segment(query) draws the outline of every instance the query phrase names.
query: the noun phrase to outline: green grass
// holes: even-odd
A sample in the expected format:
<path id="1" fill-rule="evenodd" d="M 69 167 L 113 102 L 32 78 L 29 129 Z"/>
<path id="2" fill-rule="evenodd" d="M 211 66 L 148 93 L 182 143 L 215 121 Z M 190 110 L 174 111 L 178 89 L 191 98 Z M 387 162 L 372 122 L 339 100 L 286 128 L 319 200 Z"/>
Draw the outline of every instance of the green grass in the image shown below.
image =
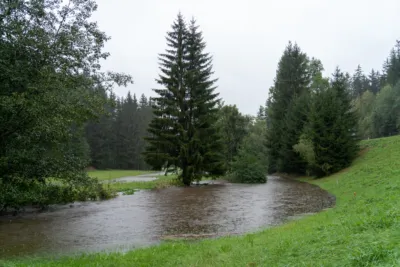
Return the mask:
<path id="1" fill-rule="evenodd" d="M 155 173 L 154 171 L 148 171 L 128 170 L 97 170 L 93 171 L 88 171 L 89 176 L 92 177 L 98 178 L 99 181 L 113 180 L 114 179 L 131 176 L 135 176 L 144 174 L 148 174 Z"/>
<path id="2" fill-rule="evenodd" d="M 369 151 L 362 154 L 351 167 L 330 177 L 318 180 L 307 180 L 335 194 L 338 202 L 335 207 L 315 215 L 305 217 L 278 227 L 268 229 L 254 234 L 194 242 L 169 242 L 158 246 L 131 251 L 125 254 L 95 254 L 55 260 L 38 259 L 2 263 L 6 266 L 168 266 L 342 266 L 400 266 L 400 137 L 393 137 L 362 142 L 364 149 Z"/>

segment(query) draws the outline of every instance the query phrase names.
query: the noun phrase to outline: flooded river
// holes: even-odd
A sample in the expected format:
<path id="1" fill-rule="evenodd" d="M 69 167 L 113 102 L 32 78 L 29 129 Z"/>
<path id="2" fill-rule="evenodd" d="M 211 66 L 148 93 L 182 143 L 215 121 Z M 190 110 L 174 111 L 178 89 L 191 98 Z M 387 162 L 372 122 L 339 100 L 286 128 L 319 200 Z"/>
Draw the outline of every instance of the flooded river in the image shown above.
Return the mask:
<path id="1" fill-rule="evenodd" d="M 245 233 L 278 224 L 294 216 L 317 212 L 334 204 L 334 198 L 316 186 L 275 177 L 269 177 L 268 183 L 260 185 L 222 184 L 184 188 L 169 188 L 161 190 L 141 191 L 129 196 L 121 196 L 115 199 L 101 202 L 91 202 L 53 207 L 51 211 L 0 217 L 0 258 L 40 255 L 40 256 L 101 251 L 121 251 L 158 243 L 161 239 L 170 238 L 199 236 L 203 237 Z"/>

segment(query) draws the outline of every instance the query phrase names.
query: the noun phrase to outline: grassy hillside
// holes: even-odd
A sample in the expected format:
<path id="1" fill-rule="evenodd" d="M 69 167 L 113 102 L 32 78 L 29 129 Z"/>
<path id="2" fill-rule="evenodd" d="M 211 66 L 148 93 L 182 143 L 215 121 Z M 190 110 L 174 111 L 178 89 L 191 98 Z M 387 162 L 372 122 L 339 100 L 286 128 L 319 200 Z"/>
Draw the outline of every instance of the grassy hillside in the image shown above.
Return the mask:
<path id="1" fill-rule="evenodd" d="M 400 266 L 400 137 L 393 137 L 362 142 L 364 150 L 350 168 L 330 177 L 319 180 L 309 181 L 318 185 L 336 195 L 337 199 L 336 207 L 312 216 L 261 232 L 238 237 L 228 237 L 215 240 L 207 240 L 196 243 L 168 243 L 155 247 L 133 251 L 126 254 L 97 254 L 74 258 L 67 258 L 56 261 L 33 260 L 29 262 L 15 263 L 6 263 L 6 266 Z"/>

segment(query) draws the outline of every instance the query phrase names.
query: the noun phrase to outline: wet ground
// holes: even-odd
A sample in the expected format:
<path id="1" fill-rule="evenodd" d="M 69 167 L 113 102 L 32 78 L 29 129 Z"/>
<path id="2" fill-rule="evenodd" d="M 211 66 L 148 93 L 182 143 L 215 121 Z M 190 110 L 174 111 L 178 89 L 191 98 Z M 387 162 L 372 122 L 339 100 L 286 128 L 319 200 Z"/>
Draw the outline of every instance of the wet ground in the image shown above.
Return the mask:
<path id="1" fill-rule="evenodd" d="M 163 173 L 153 173 L 149 174 L 145 174 L 136 176 L 131 176 L 119 178 L 109 181 L 105 181 L 108 182 L 144 182 L 149 181 L 156 180 L 158 176 L 165 174 Z"/>
<path id="2" fill-rule="evenodd" d="M 334 204 L 334 198 L 316 186 L 276 177 L 269 177 L 267 184 L 257 185 L 227 184 L 212 184 L 205 186 L 195 186 L 188 188 L 169 188 L 161 190 L 142 191 L 129 196 L 122 196 L 108 201 L 80 203 L 53 207 L 51 211 L 13 216 L 0 217 L 0 258 L 39 255 L 43 256 L 86 252 L 126 250 L 158 243 L 163 239 L 182 237 L 210 237 L 228 234 L 238 234 L 256 230 L 281 223 L 288 219 L 304 214 L 317 212 Z"/>

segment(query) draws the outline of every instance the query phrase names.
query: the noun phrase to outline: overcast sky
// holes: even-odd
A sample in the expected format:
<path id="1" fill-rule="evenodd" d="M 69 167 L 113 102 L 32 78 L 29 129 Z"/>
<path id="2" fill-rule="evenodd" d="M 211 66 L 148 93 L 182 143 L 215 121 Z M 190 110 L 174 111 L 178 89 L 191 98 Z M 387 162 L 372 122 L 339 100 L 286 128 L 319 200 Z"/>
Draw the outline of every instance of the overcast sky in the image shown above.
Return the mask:
<path id="1" fill-rule="evenodd" d="M 117 95 L 126 95 L 128 90 L 140 97 L 143 92 L 146 96 L 154 95 L 153 88 L 159 87 L 154 80 L 159 74 L 157 56 L 166 49 L 165 35 L 180 10 L 187 19 L 195 17 L 207 43 L 207 52 L 213 54 L 215 77 L 219 78 L 218 89 L 226 104 L 236 104 L 243 113 L 256 114 L 259 105 L 264 104 L 276 73 L 277 64 L 289 40 L 295 42 L 311 57 L 315 57 L 321 60 L 325 68 L 326 75 L 330 75 L 337 64 L 342 70 L 352 72 L 360 64 L 367 73 L 371 68 L 380 69 L 384 60 L 395 43 L 395 39 L 400 39 L 400 0 L 275 0 L 250 0 L 246 1 L 226 0 L 97 0 L 99 7 L 94 17 L 102 30 L 113 38 L 105 45 L 111 56 L 103 65 L 105 70 L 121 71 L 132 75 L 135 83 L 127 88 L 116 88 Z"/>

